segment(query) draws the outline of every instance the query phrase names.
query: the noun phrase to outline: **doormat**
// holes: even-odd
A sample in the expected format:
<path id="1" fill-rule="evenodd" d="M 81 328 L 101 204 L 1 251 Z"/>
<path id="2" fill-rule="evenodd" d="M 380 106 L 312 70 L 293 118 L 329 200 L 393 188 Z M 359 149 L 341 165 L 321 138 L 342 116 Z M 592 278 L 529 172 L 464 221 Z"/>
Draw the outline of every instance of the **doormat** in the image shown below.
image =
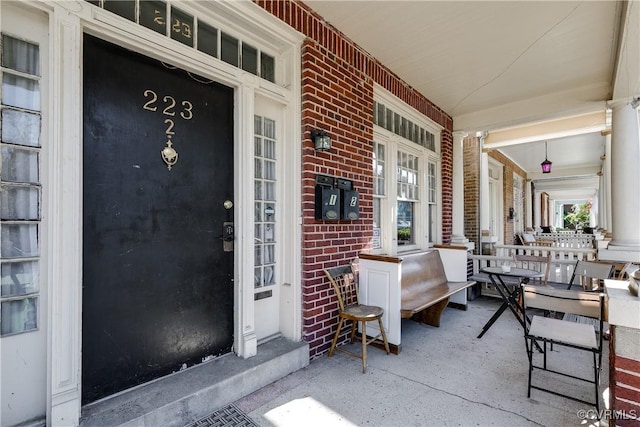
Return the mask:
<path id="1" fill-rule="evenodd" d="M 258 427 L 258 425 L 242 411 L 232 404 L 220 409 L 205 417 L 185 427 L 221 427 L 225 426 L 232 427 Z"/>

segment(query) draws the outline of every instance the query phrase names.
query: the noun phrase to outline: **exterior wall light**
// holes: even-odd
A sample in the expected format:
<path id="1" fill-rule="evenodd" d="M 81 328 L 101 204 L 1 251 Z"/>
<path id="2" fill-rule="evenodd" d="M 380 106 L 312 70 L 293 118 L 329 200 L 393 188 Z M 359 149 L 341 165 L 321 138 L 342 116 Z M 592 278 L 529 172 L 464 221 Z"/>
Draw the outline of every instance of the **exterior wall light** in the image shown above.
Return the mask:
<path id="1" fill-rule="evenodd" d="M 311 139 L 314 143 L 316 151 L 327 151 L 331 149 L 331 137 L 323 130 L 319 130 L 315 129 L 311 131 Z"/>

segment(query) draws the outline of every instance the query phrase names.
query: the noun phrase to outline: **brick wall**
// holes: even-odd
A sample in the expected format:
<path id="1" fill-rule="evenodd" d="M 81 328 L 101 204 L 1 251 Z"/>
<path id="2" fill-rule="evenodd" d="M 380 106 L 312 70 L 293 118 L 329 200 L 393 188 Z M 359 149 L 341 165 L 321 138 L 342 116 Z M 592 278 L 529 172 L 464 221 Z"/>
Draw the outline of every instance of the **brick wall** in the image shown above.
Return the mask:
<path id="1" fill-rule="evenodd" d="M 515 244 L 514 232 L 515 233 L 513 221 L 508 220 L 509 207 L 513 207 L 513 174 L 515 173 L 521 176 L 523 180 L 523 184 L 522 191 L 525 192 L 526 172 L 501 153 L 501 152 L 494 150 L 489 153 L 489 156 L 504 165 L 503 172 L 503 207 L 504 233 L 503 238 L 505 244 Z M 524 209 L 527 210 L 527 202 L 525 199 Z M 520 220 L 524 221 L 524 217 Z"/>
<path id="2" fill-rule="evenodd" d="M 463 139 L 464 200 L 464 229 L 465 237 L 471 241 L 475 242 L 476 253 L 480 253 L 481 247 L 478 237 L 479 233 L 479 138 L 468 136 Z"/>
<path id="3" fill-rule="evenodd" d="M 302 240 L 302 259 L 303 337 L 310 345 L 310 359 L 314 358 L 327 351 L 337 324 L 337 303 L 321 269 L 347 263 L 369 247 L 372 236 L 372 160 L 371 143 L 373 132 L 373 83 L 378 84 L 443 127 L 442 136 L 442 188 L 445 195 L 442 206 L 442 243 L 449 243 L 451 237 L 453 124 L 451 117 L 396 76 L 382 64 L 347 38 L 304 4 L 290 0 L 254 0 L 256 4 L 306 36 L 302 51 L 302 190 Z M 314 219 L 314 187 L 316 174 L 335 176 L 353 180 L 355 188 L 360 192 L 360 220 L 329 222 Z M 311 129 L 325 129 L 332 137 L 332 149 L 327 152 L 315 152 L 309 138 Z"/>
<path id="4" fill-rule="evenodd" d="M 609 387 L 610 391 L 609 395 L 610 405 L 612 410 L 610 424 L 623 427 L 640 426 L 640 355 L 638 351 L 638 342 L 640 342 L 640 331 L 611 325 L 611 334 L 609 344 Z"/>
<path id="5" fill-rule="evenodd" d="M 467 136 L 463 141 L 464 169 L 464 227 L 465 237 L 475 242 L 478 254 L 481 249 L 478 241 L 479 213 L 479 137 Z M 514 223 L 508 220 L 509 208 L 513 206 L 513 173 L 519 174 L 523 179 L 523 186 L 522 190 L 524 195 L 526 182 L 526 172 L 501 153 L 493 149 L 488 155 L 503 165 L 503 210 L 504 231 L 503 240 L 505 244 L 514 244 Z M 528 208 L 529 201 L 525 200 L 524 205 L 525 212 Z"/>

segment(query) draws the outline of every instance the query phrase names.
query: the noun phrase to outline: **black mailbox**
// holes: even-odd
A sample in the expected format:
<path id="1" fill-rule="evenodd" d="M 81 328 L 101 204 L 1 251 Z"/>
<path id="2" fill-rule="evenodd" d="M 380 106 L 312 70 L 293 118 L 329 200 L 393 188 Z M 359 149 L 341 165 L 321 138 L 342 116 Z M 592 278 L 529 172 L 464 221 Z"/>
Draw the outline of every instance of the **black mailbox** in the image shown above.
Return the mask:
<path id="1" fill-rule="evenodd" d="M 355 220 L 359 219 L 359 193 L 354 190 L 345 190 L 341 190 L 341 218 L 347 220 Z"/>
<path id="2" fill-rule="evenodd" d="M 315 217 L 316 219 L 331 220 L 338 220 L 340 217 L 340 190 L 333 188 L 316 185 L 316 202 Z"/>
<path id="3" fill-rule="evenodd" d="M 341 211 L 340 208 L 340 190 L 333 187 L 334 179 L 333 177 L 319 175 L 316 177 L 315 196 L 315 219 L 328 220 L 339 220 Z"/>

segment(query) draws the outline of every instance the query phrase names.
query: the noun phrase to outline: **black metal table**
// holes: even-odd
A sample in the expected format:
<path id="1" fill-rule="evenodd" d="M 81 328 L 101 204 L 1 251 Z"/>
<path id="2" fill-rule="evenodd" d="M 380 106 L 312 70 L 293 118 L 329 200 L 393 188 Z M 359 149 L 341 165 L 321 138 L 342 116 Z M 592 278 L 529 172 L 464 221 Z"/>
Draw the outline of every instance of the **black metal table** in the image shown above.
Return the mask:
<path id="1" fill-rule="evenodd" d="M 513 291 L 510 291 L 504 282 L 503 277 L 512 277 L 519 278 L 520 283 L 527 283 L 530 279 L 544 277 L 544 273 L 534 270 L 512 267 L 509 272 L 503 271 L 502 267 L 488 267 L 480 270 L 488 275 L 491 281 L 503 300 L 502 305 L 484 326 L 482 331 L 477 338 L 481 338 L 502 314 L 508 307 L 521 324 L 526 330 L 526 326 L 522 317 L 522 308 L 519 302 L 519 297 L 521 290 L 519 284 L 515 285 Z"/>

